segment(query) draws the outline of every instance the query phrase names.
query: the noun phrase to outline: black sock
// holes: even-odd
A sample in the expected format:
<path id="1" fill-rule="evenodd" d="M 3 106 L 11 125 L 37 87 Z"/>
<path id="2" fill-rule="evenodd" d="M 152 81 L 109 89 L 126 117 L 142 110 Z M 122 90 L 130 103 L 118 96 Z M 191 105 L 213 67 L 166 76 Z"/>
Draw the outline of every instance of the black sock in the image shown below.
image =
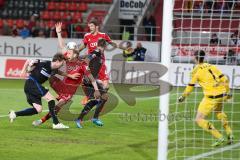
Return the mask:
<path id="1" fill-rule="evenodd" d="M 98 102 L 98 100 L 92 100 L 90 101 L 85 105 L 78 118 L 79 120 L 83 120 L 83 117 L 95 106 Z"/>
<path id="2" fill-rule="evenodd" d="M 107 101 L 108 100 L 101 100 L 97 105 L 93 118 L 98 119 L 99 115 L 102 110 L 104 106 Z"/>
<path id="3" fill-rule="evenodd" d="M 58 124 L 59 122 L 59 121 L 55 113 L 55 102 L 56 101 L 52 100 L 48 102 L 49 111 L 50 113 L 54 124 Z"/>
<path id="4" fill-rule="evenodd" d="M 30 116 L 36 114 L 38 114 L 37 110 L 34 108 L 29 108 L 25 109 L 21 111 L 15 112 L 16 116 Z"/>

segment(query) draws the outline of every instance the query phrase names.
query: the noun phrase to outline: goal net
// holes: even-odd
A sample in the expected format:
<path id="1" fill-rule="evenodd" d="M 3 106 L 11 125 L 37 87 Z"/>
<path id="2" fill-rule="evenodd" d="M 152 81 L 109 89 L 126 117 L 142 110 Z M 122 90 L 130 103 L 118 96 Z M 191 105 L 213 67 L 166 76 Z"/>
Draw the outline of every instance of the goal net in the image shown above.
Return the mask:
<path id="1" fill-rule="evenodd" d="M 170 81 L 174 87 L 170 94 L 169 100 L 168 127 L 168 136 L 167 159 L 181 160 L 182 159 L 190 160 L 203 159 L 215 160 L 240 159 L 240 144 L 239 139 L 240 133 L 240 91 L 238 90 L 240 85 L 240 56 L 239 58 L 240 32 L 239 18 L 240 12 L 240 2 L 235 0 L 174 0 L 173 13 L 173 23 L 171 62 L 169 68 L 169 75 Z M 225 141 L 215 148 L 211 145 L 218 140 L 207 131 L 200 127 L 196 122 L 196 116 L 198 107 L 204 96 L 202 88 L 196 84 L 191 94 L 187 97 L 183 103 L 178 103 L 178 97 L 181 96 L 191 77 L 191 72 L 194 66 L 194 52 L 198 50 L 202 50 L 206 53 L 205 62 L 215 65 L 221 70 L 223 74 L 227 76 L 230 82 L 231 93 L 234 98 L 222 104 L 222 109 L 227 116 L 229 126 L 231 127 L 234 138 L 234 143 L 230 145 L 227 144 L 228 138 L 221 120 L 215 112 L 211 112 L 205 119 L 213 125 L 224 137 Z M 163 36 L 163 41 L 165 40 Z"/>

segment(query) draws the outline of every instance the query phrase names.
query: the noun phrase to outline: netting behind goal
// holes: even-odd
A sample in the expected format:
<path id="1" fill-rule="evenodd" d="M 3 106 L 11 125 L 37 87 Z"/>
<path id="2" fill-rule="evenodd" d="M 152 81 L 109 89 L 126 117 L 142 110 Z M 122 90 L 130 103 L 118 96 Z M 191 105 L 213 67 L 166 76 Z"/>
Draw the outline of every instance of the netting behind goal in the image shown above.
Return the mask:
<path id="1" fill-rule="evenodd" d="M 240 34 L 239 30 L 240 2 L 235 0 L 175 0 L 173 14 L 173 34 L 172 50 L 170 70 L 170 79 L 175 88 L 170 93 L 168 121 L 169 119 L 168 154 L 168 159 L 174 159 L 178 160 L 183 159 L 191 160 L 199 159 L 220 160 L 240 159 L 240 145 L 239 141 L 240 131 L 240 90 L 238 90 L 240 85 L 240 58 L 239 56 Z M 206 62 L 216 65 L 229 78 L 233 99 L 223 104 L 223 110 L 228 116 L 229 123 L 233 130 L 234 142 L 231 146 L 225 143 L 217 147 L 210 147 L 217 140 L 210 134 L 199 127 L 195 121 L 196 114 L 199 104 L 204 96 L 201 88 L 197 86 L 189 97 L 182 103 L 177 103 L 177 98 L 182 94 L 185 87 L 188 83 L 190 79 L 190 73 L 194 66 L 193 55 L 195 50 L 204 50 L 206 53 Z M 221 123 L 217 118 L 215 114 L 213 112 L 206 118 L 226 137 L 225 131 Z"/>

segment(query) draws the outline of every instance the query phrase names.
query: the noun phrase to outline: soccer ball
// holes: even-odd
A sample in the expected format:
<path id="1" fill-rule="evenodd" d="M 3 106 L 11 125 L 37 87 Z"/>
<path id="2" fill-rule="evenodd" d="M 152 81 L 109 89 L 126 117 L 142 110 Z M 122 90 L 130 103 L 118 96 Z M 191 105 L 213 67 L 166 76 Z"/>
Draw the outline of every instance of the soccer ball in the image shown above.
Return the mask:
<path id="1" fill-rule="evenodd" d="M 77 44 L 74 42 L 68 42 L 67 45 L 66 49 L 67 48 L 69 50 L 73 50 L 77 49 Z"/>

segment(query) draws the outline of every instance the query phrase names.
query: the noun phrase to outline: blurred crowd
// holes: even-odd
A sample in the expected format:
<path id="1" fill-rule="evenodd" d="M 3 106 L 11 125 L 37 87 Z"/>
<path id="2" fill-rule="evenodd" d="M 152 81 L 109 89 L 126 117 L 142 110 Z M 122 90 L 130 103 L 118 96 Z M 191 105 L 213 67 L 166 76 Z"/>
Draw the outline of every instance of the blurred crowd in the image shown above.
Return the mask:
<path id="1" fill-rule="evenodd" d="M 232 11 L 236 11 L 240 9 L 240 1 L 238 0 L 221 0 L 217 1 L 213 0 L 200 0 L 196 1 L 192 0 L 186 0 L 184 6 L 186 7 L 184 7 L 187 12 L 191 12 L 204 13 L 220 13 L 224 12 L 225 13 L 229 13 Z"/>
<path id="2" fill-rule="evenodd" d="M 0 26 L 0 35 L 11 36 L 21 36 L 22 38 L 33 37 L 42 37 L 46 38 L 51 37 L 56 37 L 55 26 L 55 22 L 53 21 L 44 21 L 38 18 L 40 16 L 35 14 L 30 17 L 30 20 L 11 20 L 13 19 L 2 20 Z M 73 22 L 70 17 L 69 20 L 63 22 L 63 32 L 62 34 L 64 38 L 70 37 L 75 38 L 80 38 L 84 37 L 82 32 L 84 31 L 81 21 L 83 20 L 79 19 L 77 22 Z M 74 32 L 79 32 L 77 33 Z"/>
<path id="3" fill-rule="evenodd" d="M 236 65 L 237 63 L 237 55 L 234 48 L 239 46 L 240 44 L 240 35 L 239 31 L 234 31 L 236 32 L 232 33 L 230 37 L 228 46 L 230 47 L 228 51 L 223 58 L 225 59 L 226 65 Z M 221 40 L 216 33 L 211 34 L 210 45 L 220 45 L 222 44 Z"/>

